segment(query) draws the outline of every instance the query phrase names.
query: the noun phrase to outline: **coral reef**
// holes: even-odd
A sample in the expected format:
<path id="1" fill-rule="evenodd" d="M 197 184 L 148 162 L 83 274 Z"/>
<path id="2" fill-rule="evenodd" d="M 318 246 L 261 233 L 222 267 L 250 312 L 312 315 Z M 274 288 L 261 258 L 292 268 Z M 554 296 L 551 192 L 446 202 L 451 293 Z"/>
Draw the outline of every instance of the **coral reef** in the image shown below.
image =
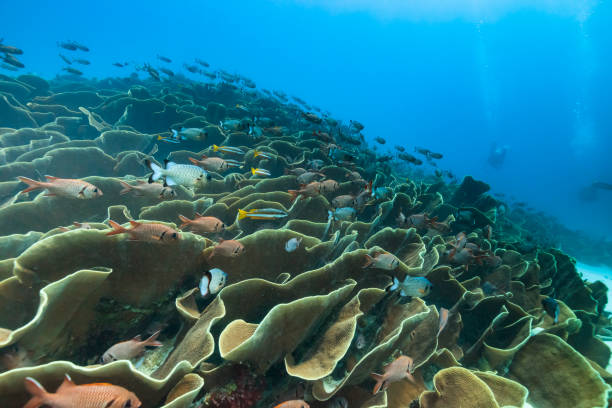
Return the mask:
<path id="1" fill-rule="evenodd" d="M 610 334 L 606 286 L 583 281 L 572 257 L 547 245 L 524 242 L 525 231 L 510 212 L 500 211 L 505 204 L 488 194 L 489 186 L 468 176 L 460 183 L 447 183 L 395 164 L 380 163 L 355 132 L 330 120 L 306 121 L 299 108 L 260 91 L 242 92 L 223 82 L 207 84 L 143 81 L 135 77 L 113 82 L 46 80 L 31 75 L 0 80 L 0 398 L 3 408 L 21 407 L 29 398 L 23 383 L 28 375 L 53 390 L 67 373 L 78 383 L 109 382 L 132 390 L 147 407 L 245 408 L 274 406 L 288 400 L 305 400 L 310 406 L 391 407 L 520 407 L 527 401 L 538 407 L 606 407 L 612 376 L 606 369 L 611 353 L 601 338 Z M 224 164 L 189 187 L 144 183 L 155 166 L 163 166 L 165 158 L 182 165 L 205 156 L 222 158 Z M 17 176 L 39 179 L 44 175 L 88 181 L 104 193 L 93 199 L 81 199 L 33 193 L 21 194 Z M 100 356 L 114 344 L 141 335 L 146 338 L 159 331 L 163 346 L 147 352 L 143 359 L 99 364 Z M 375 394 L 372 373 L 379 373 L 401 355 L 410 357 L 410 370 Z M 135 221 L 175 236 L 171 241 L 165 234 L 135 241 L 125 234 L 109 235 L 111 220 L 116 231 Z M 182 217 L 213 222 L 216 227 L 177 231 Z M 391 286 L 396 282 L 429 282 L 411 297 Z M 173 140 L 169 128 L 197 137 Z M 226 274 L 222 283 L 212 281 L 215 269 Z M 152 190 L 126 191 L 125 183 Z M 209 285 L 208 295 L 201 296 L 201 282 Z"/>

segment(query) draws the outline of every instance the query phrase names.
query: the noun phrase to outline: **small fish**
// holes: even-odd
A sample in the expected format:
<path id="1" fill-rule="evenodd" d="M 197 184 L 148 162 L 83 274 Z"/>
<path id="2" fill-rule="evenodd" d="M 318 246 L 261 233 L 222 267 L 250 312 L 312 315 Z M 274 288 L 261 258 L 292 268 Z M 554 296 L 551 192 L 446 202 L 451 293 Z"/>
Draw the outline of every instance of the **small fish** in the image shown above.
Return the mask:
<path id="1" fill-rule="evenodd" d="M 355 171 L 351 171 L 351 172 L 346 173 L 345 177 L 349 180 L 352 181 L 362 180 L 363 178 L 359 172 Z"/>
<path id="2" fill-rule="evenodd" d="M 395 145 L 394 147 L 397 151 L 401 152 L 405 152 L 405 148 L 404 147 L 399 145 Z"/>
<path id="3" fill-rule="evenodd" d="M 365 128 L 364 125 L 357 121 L 351 120 L 350 121 L 350 125 L 358 132 L 362 131 Z"/>
<path id="4" fill-rule="evenodd" d="M 3 44 L 1 40 L 0 42 L 0 52 L 3 52 L 7 54 L 12 54 L 19 55 L 23 54 L 23 50 L 20 49 L 15 47 Z"/>
<path id="5" fill-rule="evenodd" d="M 257 209 L 252 209 L 247 211 L 240 209 L 238 211 L 238 220 L 243 220 L 241 219 L 248 218 L 258 220 L 271 220 L 283 218 L 287 217 L 289 215 L 284 211 L 273 208 L 265 208 Z"/>
<path id="6" fill-rule="evenodd" d="M 245 113 L 249 113 L 249 111 L 247 107 L 243 105 L 239 104 L 237 104 L 236 103 L 235 108 L 240 110 L 244 112 Z"/>
<path id="7" fill-rule="evenodd" d="M 366 262 L 362 268 L 366 268 L 370 267 L 375 268 L 386 270 L 392 270 L 396 269 L 399 265 L 399 259 L 393 255 L 387 252 L 380 253 L 375 253 L 374 258 L 368 254 L 365 255 L 366 259 Z"/>
<path id="8" fill-rule="evenodd" d="M 195 61 L 195 62 L 204 67 L 208 68 L 211 66 L 208 63 L 200 59 L 196 58 Z"/>
<path id="9" fill-rule="evenodd" d="M 230 159 L 225 159 L 225 161 L 228 167 L 242 168 L 244 166 L 244 162 L 240 162 L 236 160 Z"/>
<path id="10" fill-rule="evenodd" d="M 441 308 L 439 314 L 439 329 L 438 334 L 439 334 L 443 331 L 446 326 L 448 322 L 449 314 L 449 310 L 445 308 Z"/>
<path id="11" fill-rule="evenodd" d="M 84 73 L 74 68 L 70 67 L 64 67 L 61 69 L 71 74 L 80 76 L 81 75 Z"/>
<path id="12" fill-rule="evenodd" d="M 365 337 L 362 332 L 357 337 L 355 343 L 355 347 L 359 350 L 363 349 L 367 344 L 367 342 Z"/>
<path id="13" fill-rule="evenodd" d="M 176 197 L 176 191 L 170 187 L 164 186 L 160 183 L 148 183 L 142 180 L 138 180 L 135 186 L 131 185 L 126 182 L 119 180 L 119 182 L 124 188 L 118 194 L 123 195 L 133 191 L 135 196 L 142 197 L 146 196 L 146 197 L 164 200 L 169 200 Z"/>
<path id="14" fill-rule="evenodd" d="M 493 227 L 492 229 L 491 225 L 486 225 L 483 229 L 483 234 L 486 239 L 491 240 L 493 232 Z"/>
<path id="15" fill-rule="evenodd" d="M 181 185 L 190 188 L 194 187 L 196 183 L 206 180 L 210 180 L 212 178 L 209 173 L 197 166 L 191 165 L 178 164 L 165 160 L 165 169 L 162 168 L 149 160 L 146 160 L 145 163 L 153 172 L 149 179 L 150 184 L 164 176 L 165 179 L 165 184 L 170 186 Z"/>
<path id="16" fill-rule="evenodd" d="M 299 168 L 285 169 L 285 174 L 289 174 L 294 175 L 299 177 L 301 175 L 307 172 L 304 168 L 298 167 Z"/>
<path id="17" fill-rule="evenodd" d="M 175 140 L 179 140 L 204 141 L 209 134 L 201 128 L 184 128 L 184 127 L 179 130 L 171 129 L 172 134 L 171 138 Z"/>
<path id="18" fill-rule="evenodd" d="M 26 367 L 30 367 L 36 365 L 31 359 L 31 353 L 21 348 L 16 344 L 12 344 L 14 345 L 3 348 L 0 352 L 0 371 L 9 371 L 18 368 Z"/>
<path id="19" fill-rule="evenodd" d="M 164 56 L 158 55 L 157 54 L 157 58 L 162 61 L 166 63 L 172 63 L 172 60 L 169 58 Z"/>
<path id="20" fill-rule="evenodd" d="M 324 165 L 324 162 L 322 160 L 318 159 L 312 159 L 314 160 L 310 160 L 307 162 L 307 166 L 311 169 L 318 170 Z"/>
<path id="21" fill-rule="evenodd" d="M 430 152 L 427 157 L 433 159 L 442 159 L 443 157 L 444 156 L 440 153 Z"/>
<path id="22" fill-rule="evenodd" d="M 66 64 L 70 65 L 72 64 L 72 60 L 71 62 L 67 57 L 62 54 L 58 54 L 59 56 Z"/>
<path id="23" fill-rule="evenodd" d="M 356 207 L 357 202 L 356 201 L 356 197 L 352 195 L 341 195 L 336 197 L 332 200 L 331 204 L 333 208 L 352 207 Z"/>
<path id="24" fill-rule="evenodd" d="M 128 65 L 128 63 L 127 62 L 123 63 L 118 62 L 114 62 L 112 65 L 116 67 L 122 68 Z"/>
<path id="25" fill-rule="evenodd" d="M 24 408 L 38 408 L 42 406 L 53 408 L 98 408 L 102 407 L 109 408 L 140 408 L 142 404 L 135 394 L 122 387 L 113 385 L 108 383 L 94 383 L 90 384 L 76 385 L 68 375 L 66 374 L 63 382 L 54 394 L 47 392 L 41 384 L 32 377 L 26 377 L 24 381 L 25 389 L 32 395 L 31 399 L 27 402 Z"/>
<path id="26" fill-rule="evenodd" d="M 86 46 L 84 45 L 74 41 L 72 41 L 72 43 L 77 49 L 85 52 L 89 52 L 91 50 Z"/>
<path id="27" fill-rule="evenodd" d="M 414 363 L 412 358 L 405 356 L 401 356 L 383 368 L 384 374 L 371 373 L 371 377 L 377 382 L 373 390 L 373 394 L 377 393 L 382 389 L 383 391 L 387 389 L 390 383 L 396 382 L 406 378 L 413 382 L 415 381 L 411 373 L 414 368 Z"/>
<path id="28" fill-rule="evenodd" d="M 306 121 L 317 124 L 321 124 L 322 122 L 322 118 L 321 118 L 315 114 L 310 112 L 302 112 L 301 115 Z"/>
<path id="29" fill-rule="evenodd" d="M 277 405 L 273 408 L 310 408 L 309 404 L 307 403 L 303 400 L 288 400 Z"/>
<path id="30" fill-rule="evenodd" d="M 206 155 L 202 155 L 202 160 L 198 160 L 190 157 L 189 161 L 195 165 L 203 168 L 208 171 L 217 172 L 221 173 L 228 170 L 229 166 L 226 160 L 219 157 L 207 157 Z"/>
<path id="31" fill-rule="evenodd" d="M 243 155 L 244 151 L 241 149 L 237 147 L 227 146 L 218 146 L 213 144 L 213 151 L 215 152 L 219 151 L 223 153 L 230 154 L 236 154 Z"/>
<path id="32" fill-rule="evenodd" d="M 75 59 L 72 61 L 82 65 L 90 65 L 91 63 L 91 62 L 85 59 Z"/>
<path id="33" fill-rule="evenodd" d="M 40 182 L 24 177 L 18 177 L 18 179 L 29 186 L 21 192 L 22 194 L 28 192 L 39 189 L 47 189 L 45 196 L 58 196 L 76 199 L 91 199 L 99 197 L 103 195 L 102 191 L 94 185 L 79 179 L 64 179 L 46 175 L 48 182 Z"/>
<path id="34" fill-rule="evenodd" d="M 220 121 L 220 127 L 225 130 L 228 130 L 237 131 L 242 129 L 242 122 L 239 120 L 228 120 L 226 121 Z"/>
<path id="35" fill-rule="evenodd" d="M 282 136 L 285 130 L 285 128 L 281 126 L 272 126 L 274 127 L 269 127 L 263 128 L 263 131 L 266 133 L 270 133 L 277 136 Z"/>
<path id="36" fill-rule="evenodd" d="M 274 154 L 266 152 L 255 150 L 254 151 L 254 158 L 257 157 L 262 157 L 268 159 L 274 159 L 276 156 Z"/>
<path id="37" fill-rule="evenodd" d="M 320 192 L 323 193 L 332 193 L 338 190 L 339 188 L 339 184 L 337 181 L 330 179 L 326 180 L 325 180 L 320 183 Z"/>
<path id="38" fill-rule="evenodd" d="M 142 68 L 142 70 L 144 70 L 148 72 L 151 77 L 155 80 L 159 82 L 161 82 L 161 79 L 158 71 L 151 66 L 150 64 L 146 63 L 145 63 Z"/>
<path id="39" fill-rule="evenodd" d="M 58 42 L 57 45 L 61 48 L 72 51 L 76 51 L 78 48 L 75 43 L 71 42 Z"/>
<path id="40" fill-rule="evenodd" d="M 318 139 L 325 142 L 333 142 L 334 140 L 332 136 L 325 132 L 321 132 L 319 129 L 317 132 L 313 131 L 312 134 L 314 136 Z"/>
<path id="41" fill-rule="evenodd" d="M 160 71 L 170 77 L 174 77 L 175 74 L 174 73 L 172 70 L 165 68 L 161 67 L 163 68 L 160 68 Z"/>
<path id="42" fill-rule="evenodd" d="M 117 343 L 109 348 L 101 357 L 101 362 L 104 364 L 120 360 L 130 360 L 139 357 L 143 355 L 147 347 L 160 347 L 164 344 L 156 340 L 160 333 L 158 330 L 157 332 L 143 342 L 140 335 L 139 335 L 130 340 Z"/>
<path id="43" fill-rule="evenodd" d="M 321 188 L 321 182 L 314 181 L 306 185 L 302 185 L 299 190 L 288 190 L 288 193 L 292 196 L 294 200 L 299 196 L 306 197 L 313 197 L 320 194 Z"/>
<path id="44" fill-rule="evenodd" d="M 254 177 L 256 175 L 261 176 L 270 176 L 271 174 L 268 170 L 260 168 L 251 168 L 251 172 Z"/>
<path id="45" fill-rule="evenodd" d="M 200 281 L 199 288 L 200 292 L 202 296 L 206 296 L 209 294 L 215 294 L 219 292 L 225 285 L 227 280 L 227 274 L 219 268 L 214 268 L 204 273 L 204 274 Z"/>
<path id="46" fill-rule="evenodd" d="M 238 241 L 234 240 L 226 240 L 220 239 L 218 244 L 214 248 L 209 257 L 209 261 L 215 255 L 219 255 L 223 257 L 228 257 L 233 258 L 239 256 L 245 252 L 245 248 L 243 244 Z"/>
<path id="47" fill-rule="evenodd" d="M 376 137 L 374 140 L 378 143 L 382 145 L 386 144 L 386 140 L 384 138 L 380 137 Z"/>
<path id="48" fill-rule="evenodd" d="M 295 237 L 290 239 L 286 242 L 285 247 L 286 252 L 290 253 L 295 251 L 300 245 L 302 241 L 302 238 Z"/>
<path id="49" fill-rule="evenodd" d="M 6 64 L 2 63 L 4 64 L 0 64 L 0 68 L 10 71 L 15 72 L 19 71 L 19 68 Z"/>
<path id="50" fill-rule="evenodd" d="M 173 243 L 179 241 L 179 233 L 173 229 L 161 223 L 142 223 L 134 221 L 130 221 L 131 229 L 128 229 L 113 221 L 109 220 L 112 230 L 106 233 L 107 236 L 115 235 L 124 233 L 128 234 L 130 241 L 158 242 L 161 243 Z"/>
<path id="51" fill-rule="evenodd" d="M 87 223 L 85 223 L 73 222 L 73 226 L 76 228 L 72 229 L 72 230 L 79 229 L 88 230 L 92 229 L 91 225 Z M 60 227 L 59 229 L 65 232 L 71 231 L 71 229 L 70 229 L 66 227 Z"/>
<path id="52" fill-rule="evenodd" d="M 297 176 L 297 181 L 300 185 L 303 184 L 308 184 L 314 181 L 318 178 L 321 177 L 325 177 L 325 175 L 321 173 L 315 172 L 306 172 L 305 170 L 305 172 Z"/>
<path id="53" fill-rule="evenodd" d="M 198 67 L 194 65 L 190 65 L 185 63 L 183 65 L 185 69 L 192 73 L 198 73 L 199 71 Z"/>
<path id="54" fill-rule="evenodd" d="M 328 213 L 332 216 L 335 221 L 348 221 L 353 220 L 356 216 L 356 211 L 354 208 L 350 207 L 343 207 L 337 209 L 333 211 L 328 211 Z"/>
<path id="55" fill-rule="evenodd" d="M 544 309 L 553 319 L 553 324 L 557 324 L 560 312 L 560 309 L 559 304 L 554 298 L 550 297 L 547 297 L 541 301 L 542 305 Z"/>
<path id="56" fill-rule="evenodd" d="M 12 55 L 10 54 L 5 54 L 3 55 L 2 60 L 6 63 L 18 68 L 24 68 L 25 66 L 24 64 Z"/>
<path id="57" fill-rule="evenodd" d="M 192 220 L 184 216 L 179 214 L 178 216 L 182 223 L 179 227 L 179 229 L 183 230 L 190 227 L 192 231 L 200 234 L 217 233 L 221 232 L 225 229 L 225 225 L 222 221 L 215 217 L 211 216 L 204 216 L 196 212 L 195 214 L 195 218 Z"/>
<path id="58" fill-rule="evenodd" d="M 388 289 L 391 291 L 400 290 L 400 296 L 418 297 L 422 297 L 428 295 L 433 285 L 432 285 L 430 281 L 423 277 L 416 277 L 406 276 L 403 282 L 400 282 L 395 276 L 393 279 L 393 285 Z"/>

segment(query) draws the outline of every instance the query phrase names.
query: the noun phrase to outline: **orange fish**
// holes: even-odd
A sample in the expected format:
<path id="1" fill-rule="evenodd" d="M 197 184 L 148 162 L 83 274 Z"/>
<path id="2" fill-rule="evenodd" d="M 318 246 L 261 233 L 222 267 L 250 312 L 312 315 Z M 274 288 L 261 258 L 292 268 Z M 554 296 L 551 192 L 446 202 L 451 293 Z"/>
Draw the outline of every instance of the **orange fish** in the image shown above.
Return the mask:
<path id="1" fill-rule="evenodd" d="M 277 405 L 273 408 L 309 408 L 309 404 L 307 403 L 303 400 L 288 400 Z"/>
<path id="2" fill-rule="evenodd" d="M 189 161 L 195 165 L 199 166 L 208 171 L 217 172 L 222 172 L 226 171 L 229 167 L 227 162 L 223 159 L 219 157 L 207 157 L 206 155 L 202 155 L 202 160 L 198 160 L 190 157 Z"/>
<path id="3" fill-rule="evenodd" d="M 101 360 L 103 364 L 105 364 L 119 360 L 130 360 L 134 358 L 139 357 L 145 352 L 146 347 L 160 347 L 164 344 L 156 340 L 160 333 L 160 331 L 158 331 L 144 341 L 141 340 L 141 336 L 139 335 L 130 340 L 126 341 L 120 342 L 112 346 L 102 355 Z"/>
<path id="4" fill-rule="evenodd" d="M 306 197 L 313 197 L 320 194 L 321 188 L 321 183 L 316 181 L 310 183 L 306 185 L 301 185 L 299 190 L 288 190 L 289 194 L 291 194 L 294 199 L 301 195 L 301 196 Z"/>
<path id="5" fill-rule="evenodd" d="M 218 243 L 214 248 L 209 258 L 210 259 L 215 255 L 219 255 L 225 257 L 229 257 L 233 258 L 238 256 L 245 252 L 245 248 L 243 244 L 238 241 L 234 240 L 226 240 L 220 239 Z"/>
<path id="6" fill-rule="evenodd" d="M 215 233 L 221 232 L 225 227 L 225 225 L 222 221 L 215 217 L 209 216 L 203 216 L 196 212 L 195 214 L 195 218 L 192 220 L 184 216 L 179 214 L 179 219 L 183 222 L 178 228 L 182 230 L 188 227 L 191 227 L 191 230 L 200 234 Z"/>
<path id="7" fill-rule="evenodd" d="M 373 390 L 373 394 L 376 394 L 381 388 L 385 391 L 390 383 L 399 381 L 406 378 L 414 382 L 414 378 L 411 373 L 414 367 L 414 363 L 411 357 L 401 356 L 383 368 L 384 374 L 371 373 L 371 377 L 377 382 Z"/>
<path id="8" fill-rule="evenodd" d="M 441 308 L 439 314 L 439 329 L 438 334 L 440 334 L 443 330 L 447 324 L 449 315 L 449 310 L 445 308 Z"/>
<path id="9" fill-rule="evenodd" d="M 18 177 L 18 179 L 29 186 L 21 192 L 24 193 L 40 189 L 46 189 L 47 191 L 46 196 L 59 196 L 77 199 L 92 199 L 103 195 L 101 190 L 97 187 L 85 181 L 77 179 L 64 179 L 46 175 L 48 182 L 43 182 L 37 181 L 24 177 Z"/>
<path id="10" fill-rule="evenodd" d="M 80 385 L 76 385 L 67 374 L 66 374 L 63 382 L 55 393 L 50 393 L 45 390 L 43 386 L 34 379 L 30 377 L 26 377 L 24 381 L 26 390 L 33 396 L 26 404 L 23 408 L 37 408 L 44 406 L 55 408 L 137 408 L 141 407 L 142 403 L 135 394 L 122 387 L 113 385 L 108 383 L 96 383 Z"/>
<path id="11" fill-rule="evenodd" d="M 134 221 L 130 221 L 132 228 L 128 229 L 109 219 L 109 222 L 113 230 L 105 234 L 108 235 L 113 235 L 125 233 L 129 234 L 129 240 L 136 241 L 159 242 L 166 243 L 170 243 L 178 241 L 179 235 L 177 231 L 161 223 L 141 223 Z"/>

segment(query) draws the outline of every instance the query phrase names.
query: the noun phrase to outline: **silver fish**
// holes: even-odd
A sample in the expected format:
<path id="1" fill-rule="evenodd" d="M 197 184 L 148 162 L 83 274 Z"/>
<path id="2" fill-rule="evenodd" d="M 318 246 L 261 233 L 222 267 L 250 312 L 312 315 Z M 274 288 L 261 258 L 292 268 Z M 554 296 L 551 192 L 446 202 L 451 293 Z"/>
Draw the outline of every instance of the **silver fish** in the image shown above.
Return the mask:
<path id="1" fill-rule="evenodd" d="M 407 276 L 402 283 L 394 276 L 394 282 L 389 290 L 392 291 L 399 289 L 401 296 L 420 297 L 418 298 L 428 295 L 430 291 L 433 286 L 430 281 L 423 277 L 415 277 Z"/>
<path id="2" fill-rule="evenodd" d="M 298 248 L 302 241 L 302 240 L 301 236 L 300 238 L 295 237 L 290 239 L 286 242 L 285 247 L 286 252 L 290 253 L 294 251 Z"/>
<path id="3" fill-rule="evenodd" d="M 211 177 L 210 174 L 198 166 L 181 164 L 177 164 L 169 161 L 165 161 L 166 168 L 164 169 L 148 160 L 144 162 L 153 172 L 149 179 L 149 184 L 163 177 L 165 178 L 165 184 L 169 186 L 180 185 L 190 188 L 194 187 L 196 183 L 203 181 L 205 179 L 210 181 Z"/>
<path id="4" fill-rule="evenodd" d="M 200 293 L 204 296 L 211 294 L 215 294 L 219 292 L 225 285 L 227 280 L 227 274 L 219 268 L 213 268 L 205 273 L 200 282 L 199 287 Z"/>

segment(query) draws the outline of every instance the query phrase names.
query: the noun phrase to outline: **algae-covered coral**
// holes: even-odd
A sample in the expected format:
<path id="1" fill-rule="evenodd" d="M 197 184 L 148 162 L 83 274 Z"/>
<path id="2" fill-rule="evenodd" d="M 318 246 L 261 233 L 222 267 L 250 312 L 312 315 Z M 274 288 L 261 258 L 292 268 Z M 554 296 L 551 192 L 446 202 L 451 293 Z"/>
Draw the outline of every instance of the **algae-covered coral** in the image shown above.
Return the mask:
<path id="1" fill-rule="evenodd" d="M 258 91 L 245 91 L 222 82 L 215 84 L 127 80 L 68 82 L 56 79 L 35 93 L 24 77 L 3 79 L 25 90 L 19 95 L 3 94 L 0 127 L 0 256 L 0 397 L 3 407 L 22 407 L 29 398 L 23 379 L 33 377 L 48 390 L 55 390 L 68 373 L 77 384 L 108 382 L 134 391 L 145 407 L 270 407 L 295 398 L 314 406 L 465 407 L 522 406 L 526 400 L 539 407 L 604 407 L 607 403 L 609 350 L 598 336 L 611 324 L 604 311 L 608 292 L 601 284 L 583 282 L 572 259 L 556 249 L 521 244 L 521 228 L 499 210 L 504 204 L 487 194 L 489 186 L 468 176 L 460 183 L 417 177 L 409 169 L 382 161 L 361 142 L 358 123 L 343 126 Z M 121 341 L 132 361 L 112 356 L 117 361 L 99 365 L 101 355 Z M 133 351 L 137 334 L 159 339 L 163 345 L 145 353 Z M 24 194 L 18 177 L 47 192 Z"/>

